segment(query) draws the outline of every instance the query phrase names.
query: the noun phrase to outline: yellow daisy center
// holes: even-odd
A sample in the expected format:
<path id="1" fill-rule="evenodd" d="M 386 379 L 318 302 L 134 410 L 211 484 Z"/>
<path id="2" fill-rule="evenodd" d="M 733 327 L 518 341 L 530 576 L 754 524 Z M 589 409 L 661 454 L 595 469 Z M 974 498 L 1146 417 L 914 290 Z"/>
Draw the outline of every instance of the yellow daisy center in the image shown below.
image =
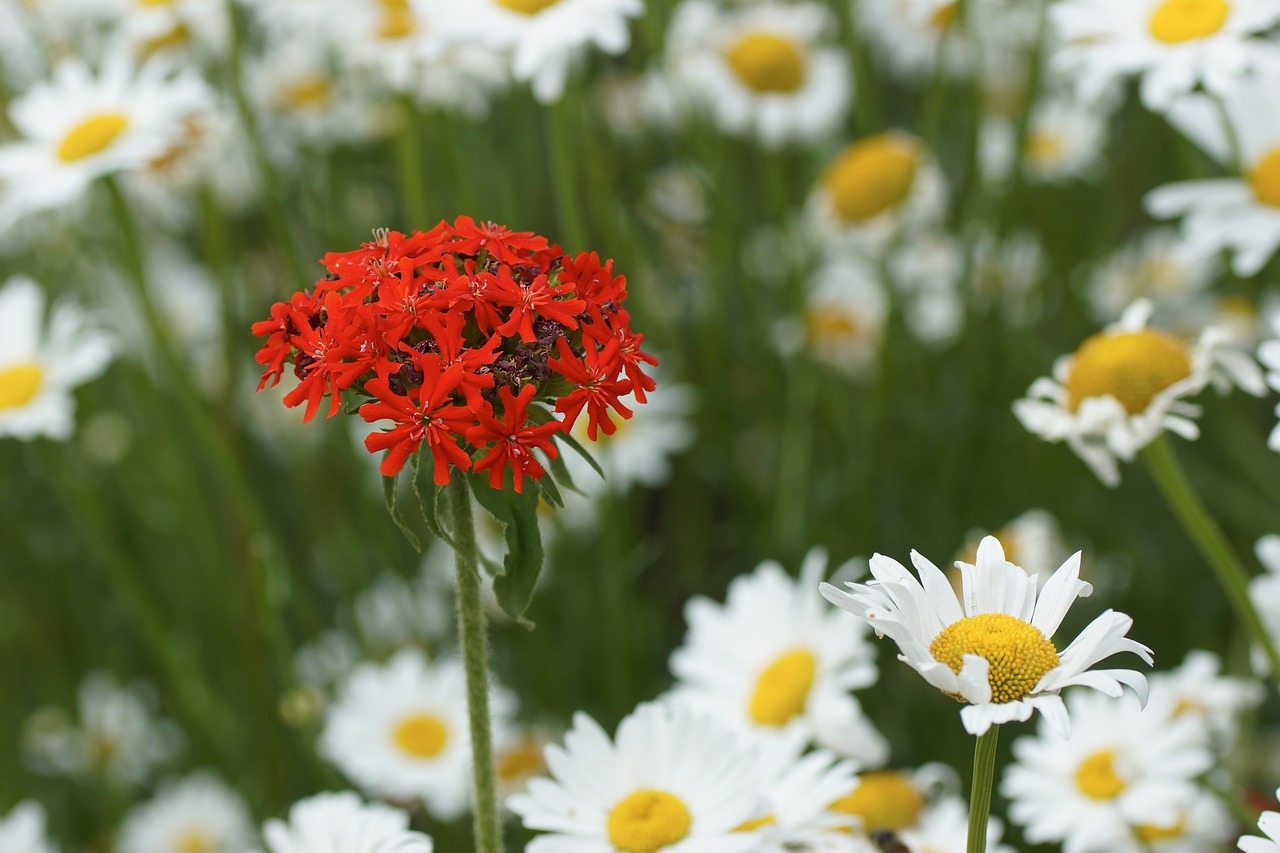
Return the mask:
<path id="1" fill-rule="evenodd" d="M 930 652 L 934 658 L 950 667 L 957 674 L 962 670 L 964 654 L 978 655 L 989 662 L 988 680 L 992 691 L 991 703 L 999 704 L 1014 701 L 1027 696 L 1043 676 L 1057 665 L 1059 661 L 1055 646 L 1041 631 L 1030 624 L 1007 614 L 989 613 L 964 618 L 948 626 L 940 632 L 930 645 Z"/>
<path id="2" fill-rule="evenodd" d="M 923 797 L 907 775 L 892 771 L 879 771 L 862 775 L 856 788 L 848 795 L 830 804 L 832 810 L 860 817 L 866 833 L 884 830 L 897 831 L 913 826 L 918 819 L 924 805 Z"/>
<path id="3" fill-rule="evenodd" d="M 691 824 L 691 816 L 687 807 L 679 798 L 667 792 L 653 789 L 642 789 L 631 794 L 612 809 L 606 822 L 610 841 L 618 850 L 630 853 L 651 853 L 681 840 L 687 835 Z"/>
<path id="4" fill-rule="evenodd" d="M 411 716 L 403 720 L 396 728 L 393 735 L 396 745 L 405 753 L 416 758 L 433 758 L 442 752 L 448 740 L 449 732 L 443 720 L 432 714 L 423 713 Z"/>
<path id="5" fill-rule="evenodd" d="M 85 120 L 70 131 L 63 139 L 56 151 L 57 158 L 64 163 L 74 162 L 100 153 L 109 148 L 129 124 L 129 119 L 126 115 L 118 113 L 104 113 Z"/>
<path id="6" fill-rule="evenodd" d="M 859 223 L 898 206 L 907 198 L 914 183 L 919 155 L 918 146 L 911 140 L 893 134 L 883 134 L 862 140 L 847 147 L 827 169 L 820 182 L 830 195 L 836 211 L 846 223 Z"/>
<path id="7" fill-rule="evenodd" d="M 1112 750 L 1103 750 L 1088 757 L 1079 767 L 1076 773 L 1076 785 L 1085 796 L 1098 800 L 1107 800 L 1116 798 L 1126 787 L 1125 783 L 1116 772 L 1114 764 L 1116 753 Z"/>
<path id="8" fill-rule="evenodd" d="M 149 57 L 160 51 L 186 44 L 191 40 L 191 32 L 184 24 L 178 24 L 167 32 L 146 41 L 140 46 L 139 51 L 144 58 Z"/>
<path id="9" fill-rule="evenodd" d="M 776 818 L 772 815 L 766 815 L 762 817 L 746 821 L 734 829 L 735 832 L 749 832 L 776 823 Z"/>
<path id="10" fill-rule="evenodd" d="M 1141 824 L 1135 827 L 1135 833 L 1142 842 L 1149 844 L 1170 840 L 1181 837 L 1186 831 L 1185 820 L 1181 820 L 1171 826 L 1164 827 L 1148 824 Z"/>
<path id="11" fill-rule="evenodd" d="M 788 93 L 797 91 L 803 84 L 806 76 L 806 62 L 804 56 L 793 42 L 780 36 L 764 33 L 752 33 L 739 40 L 727 53 L 726 60 L 740 80 L 749 88 L 758 93 Z"/>
<path id="12" fill-rule="evenodd" d="M 1031 133 L 1026 143 L 1025 154 L 1028 164 L 1033 168 L 1043 170 L 1051 167 L 1061 160 L 1064 150 L 1063 142 L 1060 135 L 1050 132 L 1041 131 Z"/>
<path id="13" fill-rule="evenodd" d="M 418 25 L 407 0 L 380 0 L 382 16 L 377 34 L 380 39 L 391 40 L 403 38 L 413 33 Z"/>
<path id="14" fill-rule="evenodd" d="M 1065 385 L 1068 393 L 1067 408 L 1074 413 L 1084 399 L 1109 395 L 1119 401 L 1128 413 L 1135 414 L 1144 411 L 1158 393 L 1191 374 L 1191 363 L 1188 348 L 1182 341 L 1167 333 L 1152 328 L 1134 332 L 1105 332 L 1090 337 L 1077 350 Z"/>
<path id="15" fill-rule="evenodd" d="M 817 669 L 817 661 L 812 652 L 804 649 L 796 649 L 780 656 L 762 672 L 758 679 L 750 702 L 749 713 L 752 720 L 761 725 L 782 726 L 804 711 Z"/>
<path id="16" fill-rule="evenodd" d="M 206 833 L 199 829 L 190 829 L 180 835 L 175 846 L 175 853 L 212 853 L 218 846 L 215 840 Z"/>
<path id="17" fill-rule="evenodd" d="M 819 345 L 837 343 L 857 340 L 863 336 L 864 330 L 855 317 L 849 313 L 834 310 L 829 306 L 824 306 L 806 313 L 806 325 L 810 339 Z"/>
<path id="18" fill-rule="evenodd" d="M 496 0 L 500 5 L 510 10 L 521 14 L 530 15 L 535 15 L 550 7 L 555 5 L 560 0 Z"/>
<path id="19" fill-rule="evenodd" d="M 538 743 L 533 740 L 524 740 L 511 749 L 501 753 L 496 769 L 496 775 L 502 782 L 512 782 L 541 772 L 545 766 L 542 751 Z"/>
<path id="20" fill-rule="evenodd" d="M 957 11 L 957 2 L 951 2 L 937 7 L 932 14 L 929 22 L 931 27 L 938 29 L 945 29 L 951 26 L 955 22 Z"/>
<path id="21" fill-rule="evenodd" d="M 1230 11 L 1230 4 L 1224 0 L 1166 0 L 1155 9 L 1148 22 L 1150 34 L 1159 41 L 1167 43 L 1179 43 L 1209 36 L 1219 31 L 1223 26 Z"/>
<path id="22" fill-rule="evenodd" d="M 43 371 L 39 365 L 32 363 L 22 363 L 0 371 L 0 411 L 13 408 L 20 408 L 29 404 L 36 395 L 43 381 Z"/>
<path id="23" fill-rule="evenodd" d="M 281 89 L 279 101 L 287 109 L 297 110 L 318 109 L 323 107 L 330 101 L 332 93 L 332 86 L 328 80 L 319 76 L 300 78 Z"/>
<path id="24" fill-rule="evenodd" d="M 1263 204 L 1280 207 L 1280 148 L 1276 148 L 1267 154 L 1249 171 L 1248 180 L 1256 199 Z"/>

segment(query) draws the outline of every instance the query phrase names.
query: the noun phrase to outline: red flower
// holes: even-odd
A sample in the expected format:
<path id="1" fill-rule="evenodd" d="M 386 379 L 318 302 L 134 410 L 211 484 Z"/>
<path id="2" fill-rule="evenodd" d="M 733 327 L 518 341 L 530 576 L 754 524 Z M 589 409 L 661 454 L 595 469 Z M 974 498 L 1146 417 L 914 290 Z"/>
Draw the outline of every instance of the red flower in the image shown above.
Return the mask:
<path id="1" fill-rule="evenodd" d="M 488 469 L 490 486 L 496 489 L 502 489 L 505 467 L 509 464 L 513 470 L 515 491 L 521 494 L 525 472 L 533 479 L 540 479 L 546 471 L 532 453 L 532 449 L 541 449 L 551 458 L 557 458 L 558 452 L 549 437 L 561 430 L 564 424 L 555 420 L 539 426 L 526 425 L 528 408 L 537 392 L 536 386 L 530 384 L 522 387 L 517 398 L 506 385 L 499 389 L 499 396 L 503 406 L 503 421 L 498 420 L 489 412 L 478 412 L 479 424 L 467 430 L 466 439 L 477 447 L 490 442 L 496 442 L 486 456 L 473 466 L 477 473 Z"/>
<path id="2" fill-rule="evenodd" d="M 474 256 L 483 250 L 503 264 L 519 264 L 525 260 L 517 251 L 537 252 L 547 248 L 548 240 L 531 232 L 512 232 L 505 226 L 487 221 L 478 226 L 470 216 L 459 216 L 455 221 L 452 232 L 455 239 L 448 245 L 448 252 Z"/>
<path id="3" fill-rule="evenodd" d="M 445 288 L 438 290 L 427 299 L 430 307 L 455 311 L 474 311 L 477 324 L 482 332 L 489 332 L 504 321 L 498 306 L 492 300 L 496 277 L 489 273 L 476 273 L 473 259 L 466 259 L 463 274 L 449 277 Z"/>
<path id="4" fill-rule="evenodd" d="M 478 411 L 486 406 L 480 392 L 494 387 L 495 381 L 493 374 L 478 372 L 492 364 L 497 357 L 497 349 L 502 343 L 501 336 L 494 334 L 483 345 L 467 348 L 463 332 L 466 322 L 466 316 L 460 313 L 450 313 L 442 316 L 427 315 L 422 318 L 422 325 L 432 336 L 442 362 L 447 366 L 459 365 L 463 371 L 459 388 L 466 398 L 468 406 Z"/>
<path id="5" fill-rule="evenodd" d="M 619 344 L 615 355 L 632 384 L 636 401 L 644 404 L 647 400 L 647 393 L 656 387 L 655 381 L 643 373 L 642 364 L 657 366 L 659 360 L 640 349 L 645 337 L 631 331 L 629 313 L 619 308 L 612 316 L 612 320 L 605 318 L 598 307 L 593 306 L 589 311 L 593 322 L 583 325 L 583 336 L 607 347 L 612 340 Z"/>
<path id="6" fill-rule="evenodd" d="M 339 295 L 331 292 L 326 297 L 324 304 L 325 321 L 313 328 L 311 318 L 301 311 L 295 311 L 291 317 L 298 330 L 291 340 L 299 350 L 295 368 L 301 378 L 300 384 L 283 399 L 284 404 L 292 408 L 306 400 L 304 423 L 313 418 L 326 391 L 331 395 L 331 403 L 327 417 L 332 417 L 341 408 L 340 391 L 347 389 L 372 366 L 378 346 L 371 334 L 373 324 L 367 312 L 344 306 Z"/>
<path id="7" fill-rule="evenodd" d="M 526 285 L 516 282 L 509 267 L 502 266 L 495 280 L 495 291 L 491 299 L 494 304 L 513 307 L 510 318 L 496 330 L 501 334 L 507 335 L 518 332 L 523 342 L 530 343 L 538 339 L 532 328 L 534 317 L 539 316 L 556 321 L 571 329 L 579 327 L 575 316 L 587 308 L 584 299 L 564 298 L 573 292 L 572 285 L 551 285 L 546 274 L 539 274 Z"/>
<path id="8" fill-rule="evenodd" d="M 434 483 L 442 486 L 450 481 L 449 464 L 466 471 L 470 465 L 468 454 L 457 444 L 457 435 L 474 424 L 474 416 L 467 408 L 450 404 L 450 394 L 459 385 L 463 372 L 460 364 L 445 368 L 435 355 L 420 355 L 414 362 L 423 375 L 423 383 L 401 396 L 390 389 L 388 372 L 384 364 L 377 377 L 368 381 L 364 388 L 378 400 L 361 406 L 359 413 L 368 423 L 386 419 L 394 421 L 397 426 L 386 432 L 376 432 L 366 437 L 365 446 L 371 452 L 389 450 L 379 469 L 384 476 L 393 476 L 400 471 L 408 457 L 426 440 L 434 463 Z"/>
<path id="9" fill-rule="evenodd" d="M 284 363 L 293 350 L 291 338 L 298 331 L 292 322 L 295 316 L 311 317 L 307 307 L 311 300 L 307 294 L 299 292 L 294 294 L 289 302 L 277 302 L 272 306 L 270 319 L 253 323 L 251 330 L 255 336 L 269 336 L 255 356 L 257 363 L 266 366 L 257 390 L 262 391 L 270 378 L 272 387 L 277 385 L 284 369 Z"/>
<path id="10" fill-rule="evenodd" d="M 606 435 L 612 435 L 616 428 L 608 413 L 610 406 L 625 419 L 632 417 L 632 411 L 620 402 L 619 397 L 631 391 L 631 382 L 616 380 L 617 369 L 611 366 L 616 362 L 617 340 L 612 338 L 604 350 L 598 350 L 592 345 L 588 345 L 585 352 L 585 364 L 574 355 L 566 338 L 562 335 L 556 342 L 561 355 L 561 360 L 549 360 L 548 365 L 577 386 L 576 390 L 558 400 L 555 410 L 564 414 L 564 430 L 570 430 L 585 405 L 589 418 L 587 432 L 590 440 L 596 440 L 598 427 L 603 428 Z"/>

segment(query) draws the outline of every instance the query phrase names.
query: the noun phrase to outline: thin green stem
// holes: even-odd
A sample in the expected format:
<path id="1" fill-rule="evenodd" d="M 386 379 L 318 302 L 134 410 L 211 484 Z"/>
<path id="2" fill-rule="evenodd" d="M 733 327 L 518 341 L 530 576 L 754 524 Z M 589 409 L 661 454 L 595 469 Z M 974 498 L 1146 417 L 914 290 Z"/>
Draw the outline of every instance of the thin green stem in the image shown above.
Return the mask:
<path id="1" fill-rule="evenodd" d="M 1263 649 L 1270 665 L 1273 678 L 1280 677 L 1280 654 L 1252 602 L 1248 593 L 1249 576 L 1241 560 L 1192 487 L 1166 437 L 1160 436 L 1143 450 L 1143 457 L 1154 480 L 1185 531 L 1192 539 L 1215 573 L 1238 618 L 1253 641 Z"/>
<path id="2" fill-rule="evenodd" d="M 464 661 L 473 762 L 475 853 L 501 853 L 502 839 L 496 804 L 496 792 L 488 691 L 488 655 L 484 613 L 482 605 L 478 555 L 470 492 L 465 475 L 455 470 L 446 491 L 449 518 L 456 558 L 457 614 L 459 641 Z"/>
<path id="3" fill-rule="evenodd" d="M 988 824 L 995 773 L 996 755 L 999 732 L 999 725 L 993 725 L 987 732 L 977 738 L 975 748 L 967 841 L 967 853 L 986 853 Z"/>
<path id="4" fill-rule="evenodd" d="M 577 154 L 573 150 L 574 129 L 570 112 L 572 108 L 570 98 L 564 98 L 546 111 L 546 123 L 553 181 L 553 195 L 560 231 L 559 240 L 570 253 L 584 250 L 588 244 L 586 225 L 582 215 L 581 195 L 578 187 L 576 161 Z"/>
<path id="5" fill-rule="evenodd" d="M 429 228 L 430 223 L 423 158 L 423 143 L 419 130 L 420 119 L 416 106 L 407 95 L 401 99 L 400 125 L 395 141 L 398 170 L 397 181 L 405 211 L 410 219 L 404 230 Z"/>
<path id="6" fill-rule="evenodd" d="M 800 355 L 788 367 L 790 374 L 788 378 L 783 422 L 774 517 L 776 539 L 787 552 L 803 543 L 808 491 L 815 408 L 817 401 L 818 381 L 817 370 Z"/>

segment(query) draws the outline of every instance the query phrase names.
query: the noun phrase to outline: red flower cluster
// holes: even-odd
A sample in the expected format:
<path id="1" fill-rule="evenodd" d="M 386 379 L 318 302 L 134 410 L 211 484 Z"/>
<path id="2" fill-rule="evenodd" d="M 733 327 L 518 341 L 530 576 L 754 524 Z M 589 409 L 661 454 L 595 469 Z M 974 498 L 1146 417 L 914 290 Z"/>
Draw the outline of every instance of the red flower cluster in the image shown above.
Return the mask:
<path id="1" fill-rule="evenodd" d="M 365 440 L 369 452 L 388 451 L 380 470 L 393 477 L 425 441 L 433 458 L 435 483 L 448 483 L 451 465 L 463 470 L 488 471 L 491 486 L 501 489 L 508 466 L 518 492 L 526 475 L 537 480 L 545 471 L 531 451 L 558 456 L 551 436 L 570 429 L 585 408 L 589 438 L 616 430 L 609 409 L 628 419 L 632 413 L 619 399 L 629 393 L 642 403 L 655 384 L 641 369 L 658 362 L 640 349 L 644 337 L 633 332 L 625 308 L 626 282 L 593 252 L 570 257 L 542 237 L 463 217 L 423 233 L 383 232 L 356 251 L 327 254 L 322 262 L 329 274 L 311 289 L 272 306 L 270 319 L 253 324 L 253 334 L 267 338 L 256 358 L 266 368 L 258 390 L 277 383 L 290 360 L 300 383 L 283 400 L 290 407 L 306 403 L 304 420 L 311 421 L 327 393 L 331 418 L 345 401 L 362 403 L 358 412 L 366 421 L 391 420 L 394 426 Z M 542 418 L 529 418 L 534 401 L 551 402 L 563 421 L 544 411 Z"/>

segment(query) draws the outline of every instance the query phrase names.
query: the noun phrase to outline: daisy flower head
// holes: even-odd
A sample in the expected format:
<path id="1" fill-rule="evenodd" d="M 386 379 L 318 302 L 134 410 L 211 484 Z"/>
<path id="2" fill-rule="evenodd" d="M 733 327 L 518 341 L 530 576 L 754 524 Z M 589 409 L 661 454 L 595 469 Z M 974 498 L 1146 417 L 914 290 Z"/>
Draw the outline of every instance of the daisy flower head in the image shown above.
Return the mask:
<path id="1" fill-rule="evenodd" d="M 1214 653 L 1204 650 L 1191 650 L 1177 669 L 1152 674 L 1150 681 L 1152 706 L 1165 710 L 1171 718 L 1187 717 L 1199 720 L 1207 729 L 1211 737 L 1211 744 L 1220 751 L 1225 751 L 1233 744 L 1242 712 L 1260 705 L 1264 695 L 1261 683 L 1245 678 L 1220 674 L 1221 661 Z"/>
<path id="2" fill-rule="evenodd" d="M 745 823 L 768 815 L 763 786 L 755 771 L 759 756 L 753 746 L 716 721 L 677 704 L 649 703 L 640 706 L 620 722 L 613 741 L 586 713 L 577 713 L 562 745 L 549 745 L 545 754 L 552 778 L 529 780 L 527 792 L 509 797 L 506 805 L 521 818 L 526 828 L 544 831 L 525 848 L 531 853 L 590 850 L 602 853 L 748 853 L 762 842 L 757 832 L 742 829 Z"/>
<path id="3" fill-rule="evenodd" d="M 1265 834 L 1266 838 L 1250 835 L 1241 837 L 1238 841 L 1238 848 L 1245 853 L 1280 853 L 1280 812 L 1270 811 L 1263 811 L 1258 820 L 1258 828 Z M 1277 790 L 1277 798 L 1280 798 L 1280 790 Z"/>
<path id="4" fill-rule="evenodd" d="M 914 80 L 926 80 L 940 64 L 942 71 L 951 76 L 966 74 L 972 65 L 971 41 L 966 32 L 955 25 L 958 5 L 954 0 L 855 0 L 855 14 L 876 51 L 895 74 Z"/>
<path id="5" fill-rule="evenodd" d="M 1192 253 L 1176 229 L 1167 226 L 1149 230 L 1114 253 L 1092 272 L 1085 294 L 1095 317 L 1099 322 L 1113 322 L 1136 300 L 1144 298 L 1151 300 L 1157 313 L 1166 308 L 1178 309 L 1201 298 L 1213 281 L 1219 269 L 1217 254 Z"/>
<path id="6" fill-rule="evenodd" d="M 962 330 L 965 318 L 965 303 L 959 286 L 965 270 L 964 254 L 958 241 L 940 229 L 928 228 L 910 232 L 893 247 L 888 257 L 887 268 L 891 285 L 896 293 L 901 294 L 907 327 L 917 340 L 929 346 L 943 347 L 952 343 Z"/>
<path id="7" fill-rule="evenodd" d="M 1050 442 L 1064 441 L 1086 462 L 1102 482 L 1111 487 L 1119 484 L 1118 460 L 1132 461 L 1138 452 L 1168 429 L 1190 440 L 1200 435 L 1195 420 L 1201 409 L 1186 400 L 1212 383 L 1223 393 L 1235 385 L 1259 397 L 1265 389 L 1262 374 L 1251 356 L 1231 346 L 1230 334 L 1215 326 L 1206 327 L 1193 345 L 1162 330 L 1146 326 L 1153 308 L 1151 301 L 1139 299 L 1124 312 L 1118 322 L 1086 340 L 1074 353 L 1056 360 L 1053 378 L 1042 377 L 1031 384 L 1026 398 L 1014 402 L 1013 411 L 1025 428 Z"/>
<path id="8" fill-rule="evenodd" d="M 774 335 L 781 349 L 788 354 L 803 346 L 815 358 L 855 378 L 865 375 L 869 367 L 874 364 L 880 349 L 888 313 L 888 296 L 873 265 L 858 257 L 839 255 L 827 259 L 810 277 L 803 318 L 781 321 L 775 326 Z"/>
<path id="9" fill-rule="evenodd" d="M 910 851 L 921 851 L 925 853 L 965 853 L 966 849 L 969 815 L 968 805 L 961 797 L 947 796 L 926 807 L 916 823 L 899 831 L 896 835 Z M 1016 853 L 1012 847 L 1000 843 L 1004 827 L 1000 820 L 989 817 L 986 853 Z"/>
<path id="10" fill-rule="evenodd" d="M 194 850 L 203 853 L 240 853 L 252 845 L 253 828 L 245 803 L 219 779 L 207 774 L 196 774 L 164 788 L 155 798 L 133 809 L 126 817 L 120 829 L 116 845 L 120 853 L 187 853 Z"/>
<path id="11" fill-rule="evenodd" d="M 991 533 L 1000 543 L 1007 561 L 1023 567 L 1032 574 L 1049 574 L 1067 558 L 1068 554 L 1060 526 L 1052 514 L 1042 509 L 1032 509 L 1026 511 Z M 958 562 L 972 564 L 976 562 L 977 550 L 986 533 L 975 532 L 957 557 Z M 961 575 L 957 568 L 949 571 L 955 587 Z"/>
<path id="12" fill-rule="evenodd" d="M 691 598 L 684 611 L 689 630 L 684 642 L 671 656 L 671 669 L 678 682 L 672 697 L 716 717 L 737 730 L 763 737 L 779 737 L 796 729 L 820 745 L 872 767 L 886 761 L 888 748 L 849 691 L 875 683 L 874 649 L 865 641 L 865 627 L 825 608 L 815 589 L 826 573 L 826 553 L 815 548 L 806 555 L 798 579 L 790 577 L 777 562 L 764 562 L 752 573 L 733 580 L 723 605 L 702 597 Z"/>
<path id="13" fill-rule="evenodd" d="M 1075 599 L 1092 593 L 1091 585 L 1079 580 L 1080 552 L 1067 559 L 1040 589 L 1037 576 L 1006 560 L 999 539 L 987 536 L 979 545 L 974 564 L 960 563 L 963 587 L 959 600 L 943 572 L 916 551 L 911 556 L 919 581 L 896 561 L 877 553 L 869 562 L 874 581 L 846 584 L 848 591 L 823 583 L 819 590 L 826 599 L 869 623 L 879 636 L 888 635 L 900 648 L 899 658 L 917 670 L 929 683 L 966 704 L 960 715 L 968 733 L 982 735 L 993 725 L 1027 718 L 1039 709 L 1053 729 L 1066 734 L 1071 722 L 1059 693 L 1065 687 L 1081 684 L 1117 697 L 1129 686 L 1145 703 L 1147 688 L 1144 675 L 1128 669 L 1095 670 L 1091 667 L 1115 653 L 1132 652 L 1150 665 L 1151 650 L 1126 636 L 1133 619 L 1110 609 L 1096 618 L 1060 653 L 1052 638 Z"/>
<path id="14" fill-rule="evenodd" d="M 1083 99 L 1093 100 L 1115 81 L 1138 75 L 1142 100 L 1150 109 L 1165 110 L 1178 95 L 1192 91 L 1199 84 L 1215 96 L 1229 96 L 1247 75 L 1274 68 L 1280 57 L 1280 48 L 1258 36 L 1280 20 L 1280 6 L 1271 0 L 1133 0 L 1121 4 L 1104 0 L 1068 0 L 1054 5 L 1049 12 L 1059 47 L 1052 61 L 1055 72 L 1077 82 Z"/>
<path id="15" fill-rule="evenodd" d="M 290 809 L 288 822 L 273 819 L 266 822 L 263 832 L 267 853 L 432 853 L 434 844 L 429 836 L 409 829 L 409 815 L 399 809 L 379 803 L 364 804 L 353 792 L 319 794 L 295 803 Z"/>
<path id="16" fill-rule="evenodd" d="M 860 835 L 870 836 L 882 832 L 897 833 L 920 825 L 924 814 L 929 810 L 930 804 L 954 793 L 959 781 L 953 769 L 937 763 L 925 765 L 914 771 L 886 769 L 860 773 L 854 783 L 829 805 L 832 810 L 849 816 L 854 820 Z"/>
<path id="17" fill-rule="evenodd" d="M 727 133 L 753 137 L 771 148 L 790 142 L 808 142 L 831 135 L 843 121 L 851 99 L 849 63 L 843 51 L 829 42 L 834 23 L 830 10 L 818 4 L 803 2 L 784 5 L 769 2 L 723 10 L 707 0 L 686 0 L 676 11 L 667 41 L 668 61 L 692 100 L 709 113 L 715 124 Z"/>
<path id="18" fill-rule="evenodd" d="M 1265 571 L 1250 580 L 1248 590 L 1249 596 L 1263 621 L 1269 635 L 1274 639 L 1280 639 L 1280 535 L 1271 534 L 1260 538 L 1255 544 L 1255 554 Z M 1254 671 L 1265 674 L 1270 669 L 1261 649 L 1255 646 L 1252 651 Z"/>
<path id="19" fill-rule="evenodd" d="M 785 853 L 792 850 L 821 851 L 848 850 L 849 831 L 857 823 L 853 817 L 832 807 L 833 803 L 854 785 L 856 764 L 825 750 L 805 751 L 807 744 L 802 732 L 793 730 L 790 735 L 761 742 L 758 747 L 757 775 L 764 781 L 765 814 L 739 828 L 756 830 L 762 838 L 756 853 Z"/>
<path id="20" fill-rule="evenodd" d="M 43 807 L 34 801 L 27 800 L 19 803 L 6 815 L 0 818 L 0 848 L 8 853 L 58 853 L 58 847 L 47 839 L 46 816 Z"/>
<path id="21" fill-rule="evenodd" d="M 1032 183 L 1063 184 L 1076 180 L 1093 180 L 1100 176 L 1107 139 L 1108 106 L 1104 103 L 1054 95 L 1036 103 L 1033 109 L 1022 154 L 1022 172 Z M 984 177 L 994 180 L 1007 179 L 1015 160 L 1016 130 L 1012 123 L 1000 116 L 992 116 L 984 123 L 980 142 Z"/>
<path id="22" fill-rule="evenodd" d="M 96 327 L 87 313 L 72 303 L 63 301 L 54 306 L 46 326 L 44 292 L 33 280 L 17 275 L 0 287 L 0 438 L 8 435 L 25 441 L 41 436 L 61 441 L 69 438 L 74 428 L 74 400 L 71 394 L 72 389 L 100 375 L 109 363 L 116 349 L 115 341 L 108 333 Z"/>

